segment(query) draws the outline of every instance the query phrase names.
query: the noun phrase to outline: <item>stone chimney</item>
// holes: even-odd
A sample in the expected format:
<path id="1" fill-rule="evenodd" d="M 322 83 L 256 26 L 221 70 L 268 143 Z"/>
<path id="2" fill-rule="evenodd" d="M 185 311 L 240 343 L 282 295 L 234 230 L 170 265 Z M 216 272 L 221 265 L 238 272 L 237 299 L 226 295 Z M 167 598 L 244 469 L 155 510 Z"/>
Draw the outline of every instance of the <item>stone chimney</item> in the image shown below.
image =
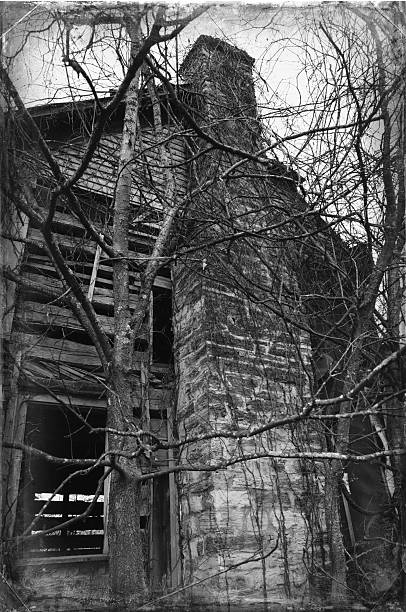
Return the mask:
<path id="1" fill-rule="evenodd" d="M 259 133 L 259 123 L 257 119 L 257 109 L 252 71 L 254 60 L 246 52 L 212 36 L 201 35 L 197 40 L 185 58 L 180 71 L 181 76 L 186 85 L 190 86 L 198 98 L 201 115 L 200 123 L 205 126 L 211 135 L 229 144 L 250 150 L 256 149 Z"/>
<path id="2" fill-rule="evenodd" d="M 247 173 L 228 180 L 218 180 L 221 170 L 229 168 L 239 157 L 221 149 L 208 152 L 194 160 L 190 186 L 210 184 L 194 195 L 185 215 L 190 223 L 184 233 L 187 246 L 202 247 L 181 258 L 173 268 L 174 354 L 177 399 L 176 422 L 180 438 L 197 436 L 197 441 L 182 450 L 181 462 L 212 467 L 235 459 L 243 452 L 261 455 L 268 447 L 295 452 L 295 439 L 284 427 L 245 441 L 236 441 L 229 437 L 198 440 L 201 435 L 245 429 L 269 419 L 296 413 L 309 396 L 310 341 L 305 332 L 287 333 L 285 315 L 296 316 L 296 305 L 290 297 L 295 292 L 285 290 L 295 278 L 284 241 L 280 242 L 280 231 L 264 243 L 262 231 L 245 241 L 233 240 L 215 245 L 211 241 L 226 234 L 237 218 L 238 228 L 259 229 L 277 220 L 282 206 L 290 211 L 295 204 L 296 192 L 289 190 L 279 176 L 258 182 L 255 162 L 246 162 Z M 308 499 L 308 485 L 298 464 L 271 461 L 266 457 L 252 463 L 237 462 L 224 470 L 182 473 L 177 476 L 182 568 L 185 580 L 195 584 L 192 594 L 201 605 L 235 600 L 244 603 L 256 601 L 262 584 L 271 601 L 284 602 L 287 565 L 292 576 L 292 596 L 302 597 L 308 583 L 303 551 L 309 546 L 307 524 L 302 511 Z M 186 57 L 182 68 L 183 86 L 193 92 L 194 116 L 205 131 L 222 142 L 250 151 L 259 148 L 260 133 L 252 74 L 253 60 L 243 51 L 212 37 L 202 35 Z M 262 565 L 247 569 L 243 562 L 266 542 L 266 551 L 275 550 Z M 256 301 L 248 300 L 252 287 L 266 288 Z M 232 560 L 236 568 L 224 575 L 224 566 Z M 283 317 L 277 313 L 283 290 Z M 284 561 L 276 550 L 280 541 L 283 551 Z M 196 139 L 196 149 L 208 145 Z M 314 544 L 311 554 L 319 553 Z"/>

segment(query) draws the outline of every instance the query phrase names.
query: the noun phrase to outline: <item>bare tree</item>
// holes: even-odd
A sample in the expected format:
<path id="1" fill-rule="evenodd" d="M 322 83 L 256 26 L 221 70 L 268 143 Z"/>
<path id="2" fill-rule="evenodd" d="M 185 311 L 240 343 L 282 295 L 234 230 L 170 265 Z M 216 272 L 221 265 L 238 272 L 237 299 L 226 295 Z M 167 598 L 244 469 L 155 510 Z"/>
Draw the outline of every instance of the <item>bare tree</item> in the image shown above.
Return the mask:
<path id="1" fill-rule="evenodd" d="M 327 411 L 334 416 L 326 433 L 328 448 L 343 452 L 366 453 L 374 449 L 401 447 L 402 392 L 401 361 L 387 371 L 386 381 L 355 397 L 348 393 L 382 357 L 387 350 L 402 350 L 399 335 L 402 316 L 401 261 L 405 202 L 404 179 L 404 60 L 399 45 L 404 38 L 404 13 L 399 5 L 391 5 L 379 13 L 349 7 L 337 15 L 336 10 L 312 11 L 301 17 L 297 43 L 292 37 L 289 43 L 298 49 L 309 84 L 309 95 L 306 102 L 288 110 L 283 104 L 274 108 L 271 117 L 286 116 L 286 134 L 272 134 L 269 145 L 283 147 L 285 158 L 305 179 L 308 212 L 321 211 L 324 221 L 338 232 L 344 242 L 340 245 L 319 226 L 299 218 L 288 235 L 289 240 L 295 236 L 304 246 L 299 250 L 306 260 L 299 281 L 304 305 L 311 317 L 313 356 L 320 368 L 318 396 L 327 398 L 342 393 L 339 409 L 333 403 Z M 347 589 L 348 558 L 360 581 L 366 590 L 391 590 L 398 577 L 398 564 L 393 565 L 393 551 L 397 541 L 394 512 L 402 524 L 403 504 L 401 500 L 403 465 L 394 459 L 386 464 L 382 474 L 382 466 L 331 463 L 332 504 L 329 510 L 330 542 L 335 580 L 332 585 L 334 598 Z M 356 416 L 376 402 L 377 394 L 382 393 L 382 384 L 393 399 L 381 400 L 386 416 Z M 293 120 L 306 122 L 308 128 L 300 135 L 291 131 Z M 325 276 L 321 271 L 325 257 L 330 258 Z M 317 169 L 310 177 L 308 168 Z M 392 484 L 394 473 L 398 484 Z M 319 274 L 308 273 L 316 268 Z M 344 418 L 353 412 L 353 419 Z"/>
<path id="2" fill-rule="evenodd" d="M 90 86 L 98 108 L 98 115 L 89 137 L 83 156 L 71 177 L 65 176 L 34 120 L 26 109 L 6 70 L 2 67 L 2 78 L 14 117 L 18 114 L 29 132 L 51 174 L 52 190 L 47 194 L 48 208 L 43 208 L 28 176 L 18 165 L 13 166 L 8 193 L 18 210 L 26 215 L 30 223 L 40 230 L 44 250 L 57 273 L 62 291 L 50 289 L 53 299 L 71 309 L 95 347 L 102 366 L 108 390 L 107 432 L 109 436 L 106 459 L 91 462 L 91 466 L 110 465 L 99 481 L 95 501 L 103 488 L 103 481 L 111 474 L 109 498 L 109 538 L 111 589 L 116 600 L 122 598 L 129 602 L 143 598 L 146 588 L 140 531 L 139 506 L 141 497 L 139 480 L 142 458 L 147 450 L 142 433 L 133 416 L 134 368 L 137 357 L 136 346 L 149 311 L 152 287 L 162 256 L 165 252 L 174 219 L 182 201 L 173 202 L 173 193 L 168 193 L 157 239 L 145 266 L 140 266 L 140 285 L 137 300 L 130 312 L 130 290 L 129 233 L 132 215 L 130 195 L 134 146 L 137 139 L 139 86 L 142 65 L 151 48 L 175 37 L 185 25 L 201 12 L 200 8 L 181 18 L 167 18 L 162 8 L 117 10 L 91 12 L 90 19 L 93 29 L 100 23 L 118 23 L 124 25 L 130 41 L 129 62 L 123 79 L 111 100 L 103 108 L 85 70 L 70 52 L 71 29 L 90 18 L 82 13 L 61 16 L 66 32 L 64 63 L 83 77 Z M 113 261 L 114 324 L 114 344 L 110 339 L 97 316 L 90 298 L 64 257 L 54 232 L 55 216 L 62 200 L 96 242 L 103 253 Z M 98 146 L 107 122 L 123 100 L 126 95 L 126 108 L 116 183 L 111 235 L 105 239 L 94 226 L 74 191 L 74 187 L 86 171 Z M 34 285 L 9 271 L 8 278 L 28 288 Z M 134 439 L 139 441 L 134 451 Z M 147 417 L 142 413 L 141 422 Z"/>
<path id="3" fill-rule="evenodd" d="M 308 100 L 293 108 L 274 94 L 262 106 L 267 116 L 260 127 L 253 88 L 247 77 L 250 61 L 228 46 L 225 52 L 236 69 L 228 75 L 218 58 L 218 41 L 212 50 L 213 78 L 202 81 L 186 60 L 182 75 L 190 90 L 172 84 L 170 58 L 163 47 L 200 13 L 200 9 L 178 16 L 159 7 L 106 9 L 54 15 L 61 28 L 65 68 L 80 77 L 93 94 L 91 113 L 78 112 L 80 128 L 88 135 L 73 169 L 66 173 L 67 147 L 47 141 L 45 125 L 26 108 L 4 66 L 0 74 L 16 144 L 26 152 L 9 166 L 5 197 L 36 235 L 5 228 L 5 237 L 38 251 L 52 268 L 51 281 L 26 276 L 19 266 L 5 268 L 4 277 L 18 287 L 21 295 L 40 294 L 44 303 L 68 310 L 99 358 L 102 371 L 96 375 L 107 391 L 107 423 L 94 423 L 69 403 L 64 405 L 92 435 L 107 434 L 106 448 L 94 458 L 58 457 L 19 440 L 6 439 L 11 465 L 21 464 L 23 454 L 76 468 L 54 490 L 56 496 L 68 480 L 99 470 L 94 496 L 82 513 L 46 529 L 36 529 L 52 497 L 26 528 L 21 541 L 60 531 L 90 515 L 109 478 L 108 529 L 111 589 L 115 602 L 142 602 L 148 594 L 148 579 L 140 523 L 143 483 L 176 474 L 191 488 L 194 473 L 220 474 L 235 465 L 244 479 L 257 555 L 253 558 L 262 564 L 264 601 L 268 598 L 265 560 L 277 546 L 281 549 L 286 595 L 291 596 L 288 538 L 281 498 L 291 476 L 275 462 L 297 460 L 312 497 L 301 509 L 314 550 L 307 561 L 311 574 L 330 574 L 332 600 L 348 599 L 348 588 L 367 600 L 374 585 L 377 596 L 396 587 L 404 541 L 404 444 L 398 423 L 403 421 L 403 322 L 404 176 L 404 57 L 390 37 L 404 38 L 403 8 L 393 5 L 374 23 L 375 10 L 367 8 L 318 9 L 298 16 L 300 38 L 289 41 L 299 49 L 308 85 Z M 211 384 L 198 415 L 178 414 L 175 428 L 166 439 L 151 426 L 151 306 L 155 282 L 171 265 L 175 282 L 175 319 L 179 334 L 183 314 L 194 309 L 192 290 L 189 304 L 183 297 L 192 279 L 204 279 L 206 307 L 216 315 L 205 331 L 205 340 L 214 346 L 231 345 L 230 338 L 242 329 L 247 338 L 228 355 L 213 350 Z M 88 203 L 83 185 L 111 134 L 111 123 L 125 101 L 118 164 L 114 171 L 114 197 L 102 208 Z M 70 231 L 96 246 L 92 275 L 101 259 L 111 268 L 114 328 L 94 299 L 81 260 L 60 233 L 66 214 L 76 220 Z M 112 46 L 124 69 L 124 78 L 107 102 L 101 98 L 86 64 L 86 52 L 97 58 L 98 28 L 115 27 Z M 264 480 L 273 482 L 278 502 L 278 538 L 268 551 L 263 530 Z M 154 140 L 148 145 L 139 124 L 146 91 Z M 280 342 L 284 367 L 271 369 L 268 346 Z M 324 546 L 315 544 L 326 522 L 330 562 L 323 564 Z M 14 351 L 14 379 L 36 377 L 22 366 Z M 74 49 L 84 23 L 91 36 L 81 54 Z M 155 470 L 151 461 L 163 450 L 169 454 L 168 466 Z M 245 378 L 243 352 L 250 354 L 252 393 Z M 13 532 L 16 518 L 17 478 L 10 503 Z M 177 138 L 187 153 L 179 162 L 173 148 Z M 283 117 L 286 132 L 277 134 L 272 122 Z M 139 250 L 144 227 L 148 227 L 144 250 Z M 218 547 L 226 561 L 228 541 Z M 178 370 L 178 393 L 186 387 Z M 213 419 L 214 400 L 223 407 Z M 378 585 L 383 559 L 387 570 Z M 185 191 L 185 167 L 191 178 Z"/>

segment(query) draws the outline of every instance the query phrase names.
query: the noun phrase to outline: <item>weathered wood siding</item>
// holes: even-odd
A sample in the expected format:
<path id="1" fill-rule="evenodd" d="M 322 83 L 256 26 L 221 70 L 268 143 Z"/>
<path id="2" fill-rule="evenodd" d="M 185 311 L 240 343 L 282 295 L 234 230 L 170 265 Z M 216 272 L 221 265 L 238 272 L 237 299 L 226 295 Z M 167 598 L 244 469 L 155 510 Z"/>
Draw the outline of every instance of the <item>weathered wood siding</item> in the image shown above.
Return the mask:
<path id="1" fill-rule="evenodd" d="M 47 450 L 55 437 L 54 455 L 69 452 L 62 443 L 58 446 L 58 431 L 39 431 L 46 427 L 46 414 L 37 423 L 41 410 L 49 410 L 49 416 L 66 411 L 66 418 L 76 411 L 91 423 L 99 414 L 104 415 L 106 408 L 106 392 L 101 364 L 96 350 L 72 313 L 56 299 L 43 292 L 48 289 L 63 295 L 65 289 L 46 253 L 40 231 L 28 225 L 26 243 L 21 265 L 22 276 L 32 285 L 20 291 L 16 306 L 10 348 L 11 357 L 17 364 L 6 420 L 8 438 L 17 442 L 26 442 Z M 66 261 L 92 302 L 101 326 L 112 340 L 114 332 L 112 266 L 108 259 L 98 256 L 96 244 L 62 200 L 58 206 L 53 223 L 54 235 Z M 148 257 L 158 233 L 163 207 L 164 182 L 160 164 L 160 141 L 149 127 L 144 127 L 134 164 L 132 202 L 133 216 L 130 233 L 130 251 L 132 256 Z M 104 135 L 92 161 L 75 188 L 77 196 L 97 229 L 106 236 L 111 230 L 115 180 L 120 142 L 119 124 L 112 132 Z M 47 488 L 44 469 L 33 459 L 23 461 L 22 452 L 6 452 L 7 479 L 5 509 L 8 519 L 8 533 L 21 532 L 45 503 L 36 497 L 51 494 L 57 485 L 52 474 Z M 103 552 L 105 541 L 103 534 L 103 495 L 90 518 L 64 533 L 57 533 L 31 541 L 24 549 L 25 554 L 31 556 L 77 554 Z M 159 362 L 159 356 L 153 360 L 148 391 L 151 431 L 166 441 L 168 433 L 167 416 L 170 411 L 171 387 L 168 361 Z M 73 176 L 86 147 L 86 135 L 80 132 L 59 138 L 57 122 L 48 132 L 49 144 L 56 159 L 67 177 Z M 50 504 L 46 517 L 39 520 L 34 529 L 49 529 L 64 516 L 82 512 L 85 502 L 71 502 L 75 494 L 90 494 L 96 483 L 79 484 L 64 492 L 63 502 L 57 496 Z M 38 152 L 29 148 L 25 153 L 26 169 L 45 213 L 54 181 Z M 166 148 L 168 159 L 175 169 L 176 190 L 179 198 L 184 196 L 186 176 L 181 163 L 184 159 L 183 142 L 178 138 L 170 139 L 171 129 L 165 126 L 162 138 L 167 141 Z M 140 336 L 134 376 L 141 377 L 141 363 L 153 358 L 150 341 L 153 336 L 153 303 L 149 319 Z M 153 286 L 157 297 L 171 291 L 170 269 L 162 269 Z M 156 470 L 168 466 L 167 450 L 159 450 L 151 460 L 151 469 Z M 139 286 L 138 273 L 130 272 L 130 307 L 134 305 Z M 142 528 L 146 529 L 146 542 L 150 537 L 147 533 L 152 509 L 145 503 L 141 513 Z M 146 399 L 140 383 L 134 393 L 134 407 Z M 32 473 L 41 481 L 40 489 L 33 488 Z M 74 569 L 79 573 L 84 566 L 79 564 Z M 98 419 L 98 426 L 103 426 L 103 416 Z"/>

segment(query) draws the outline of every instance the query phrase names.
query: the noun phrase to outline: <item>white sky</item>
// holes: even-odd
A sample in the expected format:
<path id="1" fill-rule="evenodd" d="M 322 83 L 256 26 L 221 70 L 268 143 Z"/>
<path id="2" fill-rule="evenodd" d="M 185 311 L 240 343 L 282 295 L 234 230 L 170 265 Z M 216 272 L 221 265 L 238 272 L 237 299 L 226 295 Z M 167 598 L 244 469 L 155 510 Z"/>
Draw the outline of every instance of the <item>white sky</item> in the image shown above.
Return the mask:
<path id="1" fill-rule="evenodd" d="M 293 19 L 295 15 L 308 10 L 308 6 L 294 6 L 285 3 L 280 9 L 262 4 L 256 5 L 248 4 L 229 3 L 220 5 L 212 4 L 205 13 L 189 25 L 181 34 L 179 40 L 179 51 L 181 56 L 184 49 L 189 48 L 200 34 L 207 34 L 225 39 L 249 53 L 256 61 L 255 67 L 261 74 L 265 81 L 272 80 L 272 85 L 285 95 L 295 96 L 295 85 L 298 75 L 299 64 L 295 55 L 289 48 L 287 42 L 278 45 L 277 64 L 268 51 L 270 43 L 275 44 L 278 39 L 290 37 L 294 32 Z M 58 26 L 53 26 L 51 37 L 49 32 L 32 35 L 25 41 L 24 49 L 18 56 L 11 74 L 27 106 L 43 104 L 51 100 L 60 101 L 69 98 L 67 73 L 63 65 L 60 49 L 56 53 L 48 41 L 58 37 Z M 13 54 L 21 45 L 22 37 L 28 25 L 33 29 L 42 29 L 43 17 L 43 8 L 41 2 L 22 22 L 14 27 L 5 37 L 5 54 Z M 106 52 L 103 58 L 103 68 L 111 67 L 111 75 L 98 83 L 100 89 L 107 91 L 117 83 L 114 73 L 121 72 L 113 59 L 113 53 Z M 69 79 L 72 85 L 85 96 L 89 91 L 84 81 L 69 70 Z M 56 8 L 59 3 L 53 2 L 51 7 Z M 301 89 L 305 88 L 307 82 L 303 81 Z M 180 11 L 187 10 L 181 5 Z M 95 69 L 93 76 L 98 73 Z M 89 35 L 87 29 L 86 40 Z"/>

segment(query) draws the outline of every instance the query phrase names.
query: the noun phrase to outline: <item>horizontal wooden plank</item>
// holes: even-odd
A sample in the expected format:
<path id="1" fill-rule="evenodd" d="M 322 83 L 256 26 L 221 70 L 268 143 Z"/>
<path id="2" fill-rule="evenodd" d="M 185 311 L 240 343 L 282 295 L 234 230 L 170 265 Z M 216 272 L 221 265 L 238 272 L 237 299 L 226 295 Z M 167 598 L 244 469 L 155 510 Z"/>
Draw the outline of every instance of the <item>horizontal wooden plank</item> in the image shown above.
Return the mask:
<path id="1" fill-rule="evenodd" d="M 59 246 L 69 251 L 75 251 L 79 261 L 79 252 L 82 256 L 87 255 L 88 259 L 94 257 L 96 246 L 94 241 L 90 239 L 75 238 L 60 234 L 56 234 L 55 237 Z M 39 229 L 30 227 L 28 234 L 28 237 L 40 243 L 43 243 L 43 236 Z"/>
<path id="2" fill-rule="evenodd" d="M 31 300 L 25 301 L 18 301 L 15 317 L 28 325 L 32 324 L 43 325 L 44 327 L 55 326 L 75 330 L 83 330 L 83 327 L 73 315 L 71 311 L 66 308 L 57 306 L 53 304 L 43 304 Z M 103 330 L 111 336 L 114 332 L 114 318 L 98 314 L 97 319 Z"/>
<path id="3" fill-rule="evenodd" d="M 24 268 L 28 270 L 32 273 L 38 273 L 47 275 L 56 278 L 56 274 L 55 269 L 49 258 L 44 255 L 30 253 L 27 258 Z M 65 262 L 75 273 L 79 275 L 78 278 L 82 278 L 84 283 L 88 287 L 93 267 L 93 259 L 90 261 L 79 261 L 66 258 Z M 107 262 L 103 262 L 103 257 L 99 263 L 97 277 L 97 281 L 101 283 L 108 281 L 111 283 L 113 274 L 112 265 Z M 170 281 L 169 277 L 160 275 L 156 278 L 157 286 L 170 289 Z M 139 275 L 135 272 L 129 272 L 130 281 L 130 285 L 136 289 L 140 286 Z"/>
<path id="4" fill-rule="evenodd" d="M 97 503 L 97 509 L 92 511 L 91 514 L 84 519 L 72 525 L 69 531 L 82 530 L 99 530 L 103 529 L 104 520 L 103 517 L 103 503 Z M 75 516 L 75 512 L 66 512 L 63 520 L 61 516 L 47 516 L 51 514 L 63 514 L 53 510 L 55 504 L 63 504 L 66 502 L 52 502 L 46 510 L 46 516 L 41 516 L 35 526 L 34 531 L 56 527 L 64 520 L 66 520 L 66 515 L 71 519 L 71 515 Z M 149 497 L 144 495 L 140 501 L 140 516 L 145 517 L 149 515 L 150 509 Z M 32 518 L 40 511 L 44 502 L 40 502 L 36 501 L 31 503 L 29 509 Z M 70 505 L 82 503 L 85 504 L 85 502 L 69 502 Z M 61 509 L 61 505 L 57 508 Z"/>
<path id="5" fill-rule="evenodd" d="M 79 379 L 75 381 L 69 380 L 33 376 L 22 385 L 22 388 L 28 390 L 41 390 L 48 389 L 54 393 L 60 394 L 63 393 L 70 397 L 70 401 L 75 405 L 85 399 L 88 404 L 93 405 L 96 401 L 98 406 L 101 400 L 104 409 L 106 402 L 106 395 L 107 391 L 105 386 L 96 382 L 92 382 L 85 379 Z M 153 389 L 149 387 L 149 408 L 152 413 L 166 411 L 168 407 L 168 401 L 164 394 L 155 394 Z M 166 420 L 163 421 L 151 419 L 151 432 L 162 437 L 162 439 L 166 439 Z M 141 402 L 141 395 L 136 393 L 133 395 L 135 407 Z"/>
<path id="6" fill-rule="evenodd" d="M 52 535 L 40 536 L 36 540 L 28 541 L 25 545 L 27 549 L 34 550 L 54 549 L 67 551 L 77 548 L 84 549 L 88 548 L 93 549 L 102 549 L 104 537 L 103 534 L 97 535 L 70 535 L 68 536 Z"/>
<path id="7" fill-rule="evenodd" d="M 16 566 L 24 568 L 28 566 L 43 566 L 74 563 L 108 563 L 108 554 L 99 554 L 96 552 L 86 551 L 84 552 L 77 548 L 71 555 L 61 554 L 53 557 L 49 555 L 46 556 L 42 553 L 34 557 L 24 557 L 16 561 Z"/>
<path id="8" fill-rule="evenodd" d="M 58 294 L 63 295 L 64 291 L 62 284 L 58 279 L 49 277 L 44 275 L 25 272 L 23 276 L 28 281 L 46 289 L 50 289 Z M 98 295 L 97 299 L 93 298 L 92 303 L 97 313 L 98 309 L 105 311 L 111 311 L 113 317 L 113 301 L 111 296 L 102 296 Z M 38 291 L 32 284 L 31 287 L 24 287 L 22 295 L 27 300 L 33 301 L 37 298 L 39 300 L 44 300 L 41 290 Z M 87 295 L 87 288 L 86 286 L 82 288 Z M 56 299 L 52 299 L 51 302 L 55 303 Z"/>
<path id="9" fill-rule="evenodd" d="M 88 509 L 90 502 L 78 501 L 72 501 L 68 502 L 60 501 L 52 501 L 47 507 L 46 514 L 75 516 L 83 513 Z M 44 506 L 46 502 L 39 500 L 33 500 L 28 504 L 26 506 L 26 510 L 32 514 L 32 516 L 37 515 Z M 89 517 L 99 517 L 103 515 L 104 509 L 104 505 L 103 501 L 95 503 L 89 514 Z"/>
<path id="10" fill-rule="evenodd" d="M 23 352 L 25 357 L 33 357 L 52 361 L 58 363 L 78 364 L 89 366 L 101 366 L 100 359 L 94 346 L 90 345 L 80 344 L 76 342 L 71 342 L 65 339 L 49 338 L 43 335 L 25 334 L 25 348 Z"/>
<path id="11" fill-rule="evenodd" d="M 80 236 L 70 235 L 63 233 L 62 228 L 60 232 L 54 230 L 53 234 L 55 239 L 59 246 L 68 251 L 73 251 L 78 258 L 80 254 L 88 259 L 94 254 L 96 247 L 96 243 L 92 238 L 85 236 Z M 154 240 L 135 231 L 129 232 L 129 248 L 131 253 L 135 256 L 142 254 L 146 255 L 151 252 Z M 28 234 L 29 238 L 43 244 L 44 239 L 40 230 L 36 228 L 30 227 Z M 38 248 L 41 248 L 39 243 Z"/>
<path id="12" fill-rule="evenodd" d="M 69 403 L 76 408 L 91 408 L 103 411 L 106 409 L 106 398 L 94 397 L 91 398 L 84 396 L 75 397 L 64 393 L 56 393 L 52 395 L 47 393 L 42 389 L 35 392 L 34 388 L 30 395 L 30 405 L 40 404 L 61 405 L 61 402 Z M 157 412 L 161 412 L 165 415 L 168 405 L 168 401 L 165 400 L 163 396 L 154 397 L 154 392 L 161 393 L 161 388 L 154 389 L 150 384 L 149 389 L 149 393 L 153 403 L 152 407 Z M 161 402 L 161 397 L 163 398 Z"/>
<path id="13" fill-rule="evenodd" d="M 82 236 L 86 234 L 86 231 L 82 223 L 76 218 L 69 214 L 57 211 L 54 216 L 53 226 L 55 231 L 60 234 L 65 234 L 78 236 Z M 154 241 L 159 230 L 159 224 L 137 223 L 135 219 L 129 229 L 130 240 L 135 243 L 139 240 L 143 244 L 149 244 L 152 240 Z M 108 236 L 110 231 L 112 231 L 112 223 L 106 229 L 104 224 L 93 222 L 93 227 L 101 233 L 107 233 Z"/>
<path id="14" fill-rule="evenodd" d="M 69 528 L 69 532 L 74 532 L 80 535 L 78 532 L 94 530 L 104 530 L 103 516 L 94 516 L 92 517 L 88 517 L 85 519 L 76 523 Z M 61 524 L 64 519 L 61 517 L 53 517 L 43 516 L 38 519 L 33 531 L 46 530 L 56 527 Z"/>
<path id="15" fill-rule="evenodd" d="M 50 276 L 55 276 L 56 274 L 54 266 L 47 256 L 37 252 L 28 252 L 24 265 L 24 269 L 29 268 L 31 269 L 32 273 L 46 274 Z M 94 258 L 88 260 L 84 259 L 80 260 L 79 259 L 75 260 L 70 257 L 64 257 L 65 265 L 69 266 L 74 273 L 81 273 L 85 275 L 90 279 L 93 267 Z"/>
<path id="16" fill-rule="evenodd" d="M 94 346 L 72 342 L 66 339 L 50 338 L 44 335 L 24 334 L 24 340 L 23 359 L 39 359 L 61 365 L 76 365 L 85 368 L 101 368 L 101 364 L 100 359 Z M 142 361 L 146 361 L 146 353 L 138 352 L 134 352 L 134 372 L 139 371 Z M 151 372 L 161 372 L 160 363 L 156 368 L 152 367 Z"/>
<path id="17" fill-rule="evenodd" d="M 53 271 L 44 269 L 44 274 L 38 273 L 40 270 L 35 271 L 30 266 L 26 266 L 26 270 L 23 274 L 24 278 L 32 282 L 53 290 L 57 290 L 63 293 L 63 287 L 62 282 L 58 279 Z M 113 305 L 112 292 L 112 282 L 107 279 L 100 279 L 99 284 L 95 286 L 99 294 L 98 298 L 93 300 L 94 305 Z M 171 280 L 160 276 L 153 285 L 165 289 L 171 289 Z M 89 283 L 86 275 L 75 274 L 82 285 L 83 292 L 87 294 Z M 136 303 L 136 293 L 138 286 L 137 282 L 132 278 L 132 282 L 134 289 L 134 293 L 130 293 L 130 307 L 134 308 Z M 101 282 L 111 288 L 109 291 L 102 290 L 106 287 L 100 287 Z M 29 292 L 28 288 L 23 291 Z"/>
<path id="18" fill-rule="evenodd" d="M 78 380 L 76 381 L 41 377 L 34 380 L 28 380 L 23 386 L 24 389 L 44 389 L 44 387 L 55 393 L 63 392 L 69 395 L 79 396 L 84 395 L 89 398 L 93 397 L 98 398 L 105 397 L 106 393 L 106 389 L 105 386 L 96 382 L 90 382 L 86 380 Z"/>
<path id="19" fill-rule="evenodd" d="M 23 367 L 30 371 L 30 362 L 40 359 L 45 363 L 53 363 L 56 367 L 65 368 L 65 366 L 72 367 L 76 366 L 81 370 L 90 370 L 95 374 L 102 376 L 102 367 L 95 348 L 91 346 L 60 340 L 27 334 L 24 333 L 20 336 L 29 339 L 24 340 L 25 348 L 22 355 L 24 360 Z M 158 388 L 166 386 L 160 380 L 167 376 L 169 371 L 168 364 L 153 363 L 151 366 L 151 379 L 150 384 Z M 141 359 L 139 358 L 134 364 L 134 377 L 140 372 Z M 144 356 L 144 353 L 137 353 L 139 357 Z M 58 377 L 63 375 L 58 372 Z M 155 409 L 161 409 L 159 405 Z M 60 346 L 58 343 L 64 343 Z M 164 404 L 162 409 L 166 408 Z"/>
<path id="20" fill-rule="evenodd" d="M 62 287 L 62 284 L 54 268 L 51 263 L 38 264 L 37 262 L 32 262 L 31 258 L 23 265 L 23 275 L 25 276 L 33 274 L 46 279 L 47 285 L 52 287 L 52 280 L 55 284 L 55 286 Z M 80 283 L 84 292 L 87 293 L 90 282 L 91 270 L 89 264 L 89 273 L 85 273 L 72 269 L 75 277 Z M 109 291 L 107 295 L 112 294 Z"/>
<path id="21" fill-rule="evenodd" d="M 64 289 L 61 281 L 53 275 L 49 274 L 45 274 L 38 273 L 31 271 L 24 271 L 23 274 L 24 279 L 36 284 L 43 286 L 45 289 L 49 289 L 63 293 Z M 28 288 L 24 288 L 25 293 L 31 290 Z M 83 285 L 83 289 L 86 291 L 87 287 Z"/>
<path id="22" fill-rule="evenodd" d="M 29 399 L 30 405 L 41 404 L 61 406 L 61 402 L 70 404 L 74 407 L 79 409 L 82 408 L 91 408 L 97 410 L 104 411 L 106 406 L 106 402 L 105 398 L 100 398 L 92 397 L 94 398 L 80 397 L 76 398 L 60 393 L 53 395 L 47 393 L 42 390 L 36 392 L 32 391 Z"/>
<path id="23" fill-rule="evenodd" d="M 94 367 L 92 370 L 92 376 L 89 375 L 89 369 L 75 365 L 64 364 L 62 369 L 61 364 L 52 362 L 48 360 L 40 360 L 30 357 L 25 357 L 22 363 L 22 367 L 26 376 L 27 380 L 20 382 L 24 386 L 26 383 L 31 389 L 37 388 L 34 382 L 38 381 L 38 386 L 41 385 L 35 394 L 47 392 L 49 382 L 54 378 L 58 381 L 79 382 L 87 380 L 99 384 L 105 379 L 102 370 L 96 372 Z M 20 337 L 24 343 L 24 333 Z"/>
<path id="24" fill-rule="evenodd" d="M 91 549 L 83 549 L 77 548 L 77 549 L 66 551 L 65 550 L 59 551 L 29 550 L 23 549 L 23 560 L 20 567 L 24 567 L 31 564 L 40 565 L 52 565 L 60 563 L 66 564 L 68 562 L 76 563 L 76 558 L 78 563 L 85 561 L 90 564 L 94 557 L 94 562 L 107 561 L 108 557 L 103 554 L 99 548 Z"/>
<path id="25" fill-rule="evenodd" d="M 81 238 L 75 238 L 59 234 L 54 234 L 56 241 L 62 252 L 65 261 L 71 261 L 72 267 L 72 271 L 79 266 L 93 264 L 96 250 L 96 246 L 95 242 L 89 239 Z M 30 245 L 30 253 L 29 257 L 42 255 L 46 252 L 43 247 L 43 241 L 41 233 L 36 228 L 30 228 L 29 233 L 29 238 L 33 241 Z M 146 247 L 139 252 L 134 253 L 134 258 L 143 257 L 148 257 L 148 250 Z M 134 277 L 134 283 L 137 281 Z M 49 261 L 48 265 L 52 265 Z"/>

